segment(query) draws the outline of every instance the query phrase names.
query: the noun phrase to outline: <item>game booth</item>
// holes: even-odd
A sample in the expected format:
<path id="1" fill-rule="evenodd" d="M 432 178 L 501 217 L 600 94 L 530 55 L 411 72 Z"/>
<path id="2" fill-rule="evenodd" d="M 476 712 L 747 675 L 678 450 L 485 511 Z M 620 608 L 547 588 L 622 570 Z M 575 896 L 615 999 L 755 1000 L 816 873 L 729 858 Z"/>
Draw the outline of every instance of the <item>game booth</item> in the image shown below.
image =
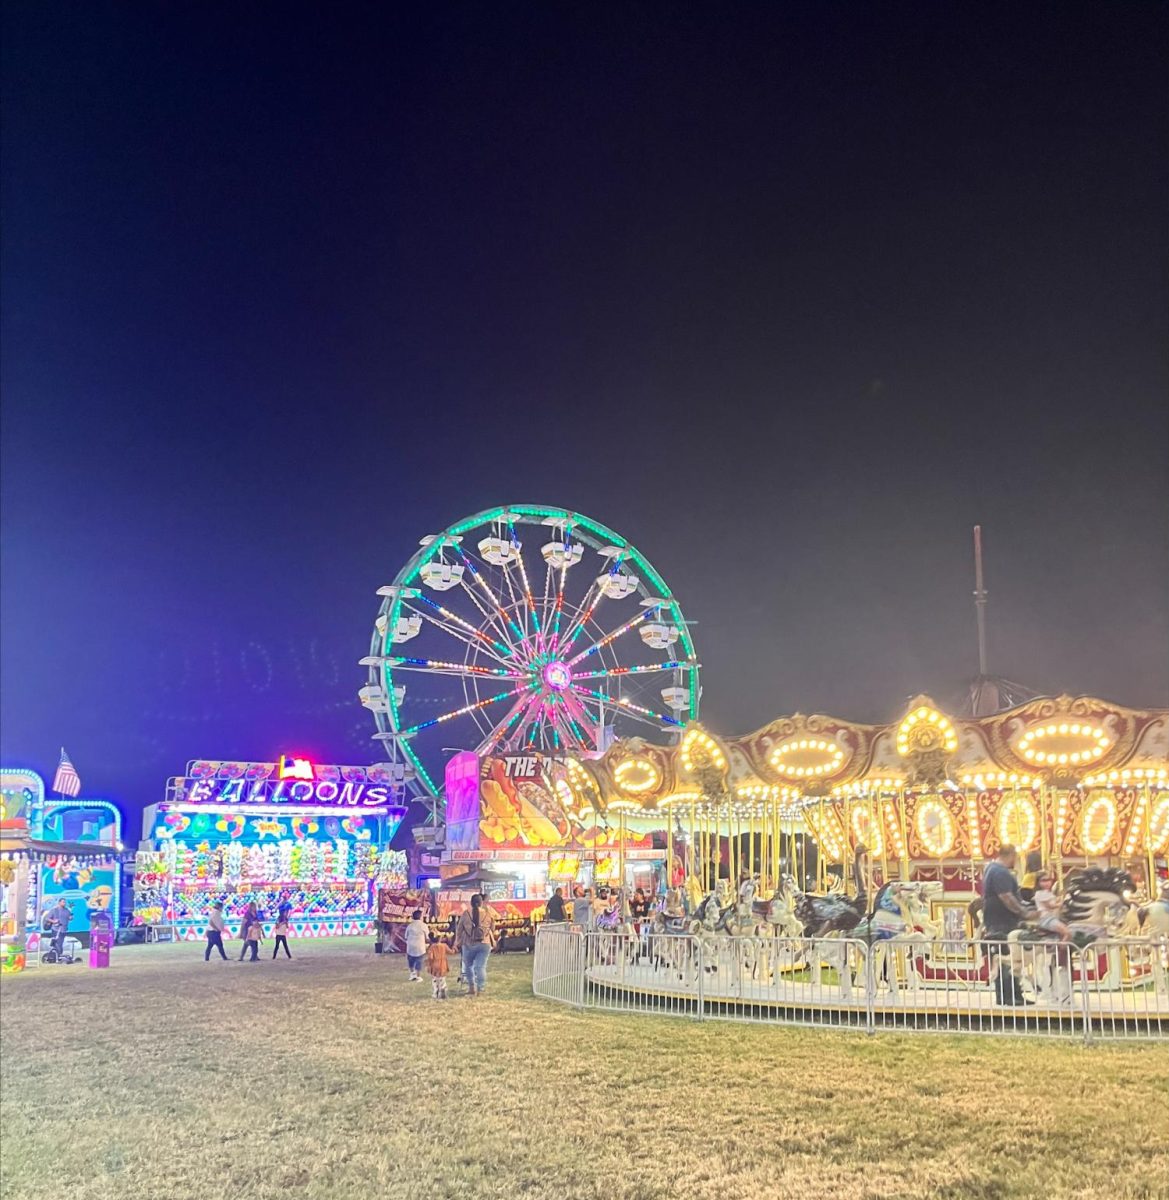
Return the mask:
<path id="1" fill-rule="evenodd" d="M 446 770 L 447 825 L 434 918 L 442 926 L 460 913 L 476 892 L 483 894 L 494 911 L 504 942 L 530 938 L 533 926 L 543 918 L 546 902 L 558 885 L 570 897 L 575 886 L 642 888 L 652 897 L 664 883 L 670 839 L 665 811 L 649 811 L 633 798 L 646 780 L 625 770 L 617 781 L 609 778 L 600 755 L 592 761 L 537 752 L 481 756 L 469 751 L 452 756 Z M 651 755 L 664 753 L 653 747 Z"/>
<path id="2" fill-rule="evenodd" d="M 4 970 L 19 970 L 32 961 L 80 961 L 81 950 L 90 943 L 93 928 L 117 928 L 121 904 L 121 813 L 110 801 L 86 798 L 46 799 L 43 777 L 28 768 L 0 768 L 0 935 Z M 64 900 L 70 915 L 61 953 L 52 952 L 42 922 L 46 913 Z"/>
<path id="3" fill-rule="evenodd" d="M 283 756 L 275 763 L 193 760 L 182 775 L 169 780 L 165 799 L 144 812 L 144 842 L 136 858 L 134 920 L 156 936 L 198 941 L 204 936 L 212 905 L 222 901 L 229 929 L 249 903 L 257 904 L 269 932 L 281 905 L 289 905 L 292 937 L 321 937 L 371 933 L 375 925 L 378 889 L 406 886 L 406 855 L 389 847 L 407 809 L 392 765 L 354 766 L 318 764 L 301 757 Z"/>

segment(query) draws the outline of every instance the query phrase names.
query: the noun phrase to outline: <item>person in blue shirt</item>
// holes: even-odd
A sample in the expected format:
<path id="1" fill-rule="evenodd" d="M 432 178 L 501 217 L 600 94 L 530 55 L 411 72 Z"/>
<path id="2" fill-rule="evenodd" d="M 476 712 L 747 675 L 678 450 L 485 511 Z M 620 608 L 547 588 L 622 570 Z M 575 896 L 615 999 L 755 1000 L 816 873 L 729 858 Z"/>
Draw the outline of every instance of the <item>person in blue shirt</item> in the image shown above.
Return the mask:
<path id="1" fill-rule="evenodd" d="M 1018 928 L 1024 918 L 1033 915 L 1033 911 L 1024 905 L 1019 895 L 1019 886 L 1014 872 L 1017 862 L 1017 851 L 1013 845 L 1003 844 L 996 857 L 986 868 L 983 879 L 983 937 L 989 944 L 986 949 L 999 1003 L 1007 1005 L 1017 1005 L 1026 1002 L 1019 985 L 1014 976 L 1004 944 L 1009 934 Z"/>
<path id="2" fill-rule="evenodd" d="M 1017 862 L 1017 851 L 1013 845 L 1005 844 L 1000 847 L 996 858 L 986 868 L 983 880 L 983 915 L 984 937 L 990 940 L 1003 940 L 1011 932 L 1018 928 L 1024 918 L 1033 915 L 1020 898 L 1018 882 L 1014 873 Z"/>
<path id="3" fill-rule="evenodd" d="M 71 910 L 62 897 L 54 907 L 46 912 L 44 918 L 44 924 L 52 930 L 52 947 L 58 958 L 63 954 L 64 943 L 72 916 Z"/>

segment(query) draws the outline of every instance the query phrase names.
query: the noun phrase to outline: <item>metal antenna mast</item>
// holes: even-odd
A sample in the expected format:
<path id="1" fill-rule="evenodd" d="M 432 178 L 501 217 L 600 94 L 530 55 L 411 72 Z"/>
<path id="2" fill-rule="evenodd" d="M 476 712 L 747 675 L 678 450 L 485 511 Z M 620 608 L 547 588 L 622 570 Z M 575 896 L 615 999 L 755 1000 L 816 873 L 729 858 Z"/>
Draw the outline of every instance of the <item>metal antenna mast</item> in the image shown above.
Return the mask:
<path id="1" fill-rule="evenodd" d="M 978 642 L 979 668 L 979 677 L 987 677 L 986 626 L 986 615 L 987 593 L 984 586 L 982 558 L 981 525 L 976 525 L 973 530 L 975 565 L 975 589 L 974 594 L 976 610 Z"/>

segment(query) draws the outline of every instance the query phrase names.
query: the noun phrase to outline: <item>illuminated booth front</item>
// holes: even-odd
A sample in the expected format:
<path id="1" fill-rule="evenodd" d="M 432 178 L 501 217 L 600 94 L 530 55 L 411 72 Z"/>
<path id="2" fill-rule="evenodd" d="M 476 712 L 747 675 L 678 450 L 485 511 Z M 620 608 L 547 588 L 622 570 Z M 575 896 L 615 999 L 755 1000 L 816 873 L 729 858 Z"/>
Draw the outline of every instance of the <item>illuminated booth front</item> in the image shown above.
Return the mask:
<path id="1" fill-rule="evenodd" d="M 183 774 L 168 781 L 165 800 L 146 809 L 143 820 L 144 842 L 136 858 L 134 923 L 173 931 L 180 940 L 202 939 L 213 904 L 222 902 L 230 929 L 250 902 L 257 904 L 269 932 L 281 906 L 288 905 L 293 936 L 319 937 L 370 933 L 375 926 L 377 889 L 406 886 L 406 855 L 389 847 L 407 809 L 392 765 L 350 766 L 315 764 L 304 758 L 283 756 L 279 762 L 263 763 L 194 759 Z"/>
<path id="2" fill-rule="evenodd" d="M 668 842 L 666 811 L 646 809 L 636 797 L 645 781 L 627 772 L 611 780 L 599 755 L 592 759 L 534 752 L 480 756 L 472 752 L 459 752 L 449 761 L 446 774 L 446 836 L 441 869 L 440 916 L 448 903 L 456 907 L 479 890 L 504 917 L 539 916 L 554 887 L 578 885 L 642 887 L 652 895 L 664 880 Z M 645 752 L 655 757 L 667 753 L 656 747 Z"/>
<path id="3" fill-rule="evenodd" d="M 29 768 L 0 768 L 0 942 L 5 970 L 21 969 L 26 961 L 26 951 L 34 957 L 42 942 L 41 918 L 61 900 L 67 905 L 71 916 L 66 932 L 83 944 L 88 941 L 92 922 L 98 917 L 117 928 L 121 905 L 121 813 L 115 805 L 107 800 L 88 798 L 46 798 L 43 777 Z"/>

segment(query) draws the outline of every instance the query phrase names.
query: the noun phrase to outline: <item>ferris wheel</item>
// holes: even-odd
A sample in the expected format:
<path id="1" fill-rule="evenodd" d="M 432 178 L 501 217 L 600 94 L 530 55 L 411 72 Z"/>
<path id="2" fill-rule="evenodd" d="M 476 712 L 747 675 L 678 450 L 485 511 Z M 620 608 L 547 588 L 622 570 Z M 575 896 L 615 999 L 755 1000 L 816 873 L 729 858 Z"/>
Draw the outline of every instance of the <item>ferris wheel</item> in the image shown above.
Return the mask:
<path id="1" fill-rule="evenodd" d="M 377 733 L 399 775 L 419 794 L 438 795 L 435 778 L 445 750 L 473 750 L 481 754 L 530 750 L 553 754 L 602 752 L 614 736 L 669 734 L 698 716 L 699 669 L 690 632 L 675 597 L 647 559 L 625 539 L 587 516 L 557 508 L 517 505 L 481 512 L 427 538 L 390 584 L 377 590 L 381 600 L 368 657 L 369 679 L 358 695 L 376 719 Z"/>

